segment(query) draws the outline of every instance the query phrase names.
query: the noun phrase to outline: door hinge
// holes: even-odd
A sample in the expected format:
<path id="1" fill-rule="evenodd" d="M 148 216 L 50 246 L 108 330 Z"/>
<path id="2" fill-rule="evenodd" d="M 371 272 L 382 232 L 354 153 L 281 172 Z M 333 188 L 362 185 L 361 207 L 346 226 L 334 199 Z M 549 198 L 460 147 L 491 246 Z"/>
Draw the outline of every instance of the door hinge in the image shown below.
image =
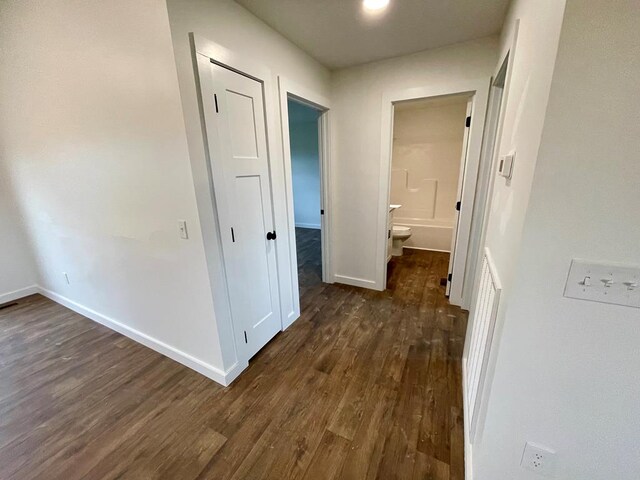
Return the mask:
<path id="1" fill-rule="evenodd" d="M 235 236 L 233 227 L 231 227 L 231 230 L 232 242 L 235 242 Z"/>
<path id="2" fill-rule="evenodd" d="M 245 343 L 247 343 L 248 345 L 247 333 L 248 332 L 244 331 L 244 335 Z"/>
<path id="3" fill-rule="evenodd" d="M 459 200 L 456 204 L 455 209 L 458 211 L 462 210 L 461 209 L 461 203 Z"/>
<path id="4" fill-rule="evenodd" d="M 466 117 L 466 124 L 465 122 L 466 127 L 470 127 L 471 123 L 471 116 L 467 116 L 469 117 Z"/>
<path id="5" fill-rule="evenodd" d="M 324 215 L 324 209 L 321 209 L 320 212 L 321 215 Z"/>
<path id="6" fill-rule="evenodd" d="M 450 283 L 452 280 L 452 273 L 449 273 L 447 279 Z"/>

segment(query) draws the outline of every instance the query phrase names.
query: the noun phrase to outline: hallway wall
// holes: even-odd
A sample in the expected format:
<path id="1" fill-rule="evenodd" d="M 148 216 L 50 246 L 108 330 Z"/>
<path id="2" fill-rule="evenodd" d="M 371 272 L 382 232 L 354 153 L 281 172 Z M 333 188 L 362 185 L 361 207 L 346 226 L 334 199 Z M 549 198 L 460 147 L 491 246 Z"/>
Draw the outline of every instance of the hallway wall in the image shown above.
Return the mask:
<path id="1" fill-rule="evenodd" d="M 334 261 L 337 280 L 374 288 L 377 261 L 376 254 L 378 208 L 381 188 L 380 181 L 382 102 L 383 92 L 418 87 L 426 85 L 438 86 L 465 79 L 483 79 L 488 83 L 496 64 L 498 43 L 494 36 L 410 55 L 334 71 L 332 75 L 332 157 L 333 195 L 335 205 L 349 205 L 348 209 L 335 209 L 333 222 L 334 252 Z"/>
<path id="2" fill-rule="evenodd" d="M 275 79 L 281 73 L 304 85 L 307 81 L 327 95 L 329 72 L 261 21 L 232 1 L 170 2 L 171 26 L 165 0 L 109 1 L 24 0 L 19 2 L 0 2 L 0 133 L 2 158 L 24 220 L 39 271 L 39 283 L 47 295 L 221 382 L 244 369 L 236 357 L 224 287 L 208 267 L 220 268 L 219 252 L 206 243 L 217 234 L 212 200 L 198 195 L 209 187 L 189 44 L 188 32 L 195 30 L 224 44 L 241 45 L 247 55 L 277 59 L 270 64 Z M 177 220 L 186 220 L 189 240 L 180 239 Z M 281 151 L 272 153 L 274 165 L 282 162 Z M 283 193 L 283 187 L 276 184 L 275 194 Z"/>
<path id="3" fill-rule="evenodd" d="M 557 452 L 557 479 L 636 480 L 640 471 L 640 382 L 640 309 L 565 298 L 563 293 L 571 258 L 639 265 L 640 256 L 640 225 L 637 207 L 640 203 L 640 170 L 637 158 L 640 151 L 640 99 L 637 80 L 640 75 L 640 10 L 636 2 L 625 0 L 568 0 L 527 210 L 519 256 L 510 258 L 515 272 L 499 342 L 484 435 L 474 453 L 474 480 L 514 479 L 535 480 L 541 477 L 518 466 L 526 440 L 547 446 Z"/>
<path id="4" fill-rule="evenodd" d="M 26 235 L 24 222 L 14 196 L 8 172 L 2 165 L 2 153 L 0 153 L 0 304 L 13 300 L 34 292 L 34 286 L 38 283 L 37 272 L 27 235 Z M 0 152 L 5 142 L 0 131 Z"/>
<path id="5" fill-rule="evenodd" d="M 221 346 L 226 368 L 238 368 L 224 274 L 213 193 L 210 187 L 206 156 L 189 35 L 192 31 L 202 38 L 220 45 L 247 61 L 252 60 L 269 70 L 272 89 L 265 92 L 267 108 L 279 106 L 278 76 L 326 97 L 330 97 L 330 72 L 291 42 L 232 0 L 168 0 L 167 4 L 173 49 L 193 181 L 209 276 L 215 299 L 214 307 L 222 334 Z M 286 232 L 288 227 L 281 126 L 277 112 L 275 124 L 267 124 L 267 130 L 273 133 L 274 145 L 270 145 L 270 161 L 275 229 L 279 232 Z M 276 246 L 279 261 L 278 280 L 282 316 L 287 325 L 295 320 L 295 297 L 299 294 L 293 287 L 292 269 L 282 268 L 291 253 L 288 235 L 278 235 Z"/>
<path id="6" fill-rule="evenodd" d="M 4 161 L 20 208 L 39 269 L 39 285 L 52 297 L 132 333 L 139 334 L 201 362 L 207 369 L 221 367 L 221 358 L 199 226 L 165 3 L 160 0 L 128 0 L 68 2 L 64 0 L 26 1 L 1 3 L 0 11 L 0 64 L 0 128 Z M 176 220 L 186 220 L 191 237 L 188 241 L 179 239 Z"/>

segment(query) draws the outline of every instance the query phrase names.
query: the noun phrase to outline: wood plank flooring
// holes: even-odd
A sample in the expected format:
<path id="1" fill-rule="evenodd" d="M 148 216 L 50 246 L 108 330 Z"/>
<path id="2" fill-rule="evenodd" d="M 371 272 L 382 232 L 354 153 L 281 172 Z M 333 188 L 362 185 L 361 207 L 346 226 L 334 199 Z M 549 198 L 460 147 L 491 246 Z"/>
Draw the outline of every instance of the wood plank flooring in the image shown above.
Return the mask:
<path id="1" fill-rule="evenodd" d="M 18 479 L 412 479 L 459 480 L 463 478 L 461 369 L 460 365 L 467 314 L 447 303 L 440 282 L 448 262 L 447 254 L 413 251 L 391 262 L 388 291 L 376 292 L 345 286 L 320 283 L 317 260 L 311 252 L 319 247 L 319 231 L 299 232 L 301 250 L 302 316 L 294 325 L 274 338 L 252 361 L 248 369 L 226 390 L 200 375 L 116 333 L 37 295 L 20 300 L 18 305 L 0 311 L 0 479 Z"/>

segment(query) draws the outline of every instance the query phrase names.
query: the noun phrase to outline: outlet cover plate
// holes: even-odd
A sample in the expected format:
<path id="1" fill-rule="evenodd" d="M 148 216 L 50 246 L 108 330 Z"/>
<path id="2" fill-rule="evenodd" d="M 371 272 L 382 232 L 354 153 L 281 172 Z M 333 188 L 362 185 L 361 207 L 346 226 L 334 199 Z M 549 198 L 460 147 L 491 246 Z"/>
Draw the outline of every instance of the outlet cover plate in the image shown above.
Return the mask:
<path id="1" fill-rule="evenodd" d="M 531 442 L 527 442 L 523 454 L 521 461 L 521 465 L 522 467 L 538 474 L 550 477 L 554 477 L 556 472 L 556 454 L 554 451 L 542 446 Z"/>

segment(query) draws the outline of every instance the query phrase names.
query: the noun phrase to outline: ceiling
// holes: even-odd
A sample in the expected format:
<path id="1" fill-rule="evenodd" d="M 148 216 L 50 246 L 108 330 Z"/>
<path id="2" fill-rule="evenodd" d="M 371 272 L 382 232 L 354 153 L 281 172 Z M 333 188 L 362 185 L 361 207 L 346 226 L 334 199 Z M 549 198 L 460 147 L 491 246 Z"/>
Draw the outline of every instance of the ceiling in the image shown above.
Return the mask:
<path id="1" fill-rule="evenodd" d="M 363 12 L 361 0 L 235 0 L 331 70 L 407 54 L 495 34 L 500 31 L 510 0 L 391 0 L 388 9 L 375 15 Z"/>

